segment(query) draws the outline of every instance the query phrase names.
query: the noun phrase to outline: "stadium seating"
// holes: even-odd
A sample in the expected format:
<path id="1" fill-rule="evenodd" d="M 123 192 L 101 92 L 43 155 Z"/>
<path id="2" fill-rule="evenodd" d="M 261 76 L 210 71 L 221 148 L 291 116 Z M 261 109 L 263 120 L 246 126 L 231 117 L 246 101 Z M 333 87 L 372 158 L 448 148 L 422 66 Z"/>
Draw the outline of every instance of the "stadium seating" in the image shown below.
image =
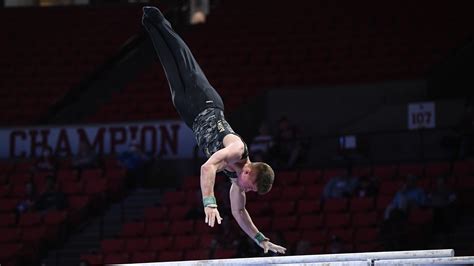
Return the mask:
<path id="1" fill-rule="evenodd" d="M 238 3 L 240 7 L 252 6 L 249 8 L 238 8 L 229 1 L 222 1 L 209 17 L 206 24 L 180 33 L 193 52 L 198 62 L 212 84 L 222 96 L 228 112 L 232 112 L 250 97 L 260 95 L 269 89 L 279 87 L 329 84 L 364 83 L 386 80 L 421 78 L 431 66 L 441 60 L 471 32 L 466 11 L 452 8 L 426 1 L 409 2 L 410 11 L 402 4 L 391 3 L 382 7 L 378 1 L 358 2 L 345 5 L 345 11 L 340 13 L 341 5 L 321 1 L 304 1 L 290 6 L 286 2 L 265 0 L 258 3 L 249 0 Z M 156 63 L 121 90 L 114 93 L 110 100 L 86 120 L 90 122 L 140 120 L 178 118 L 171 103 L 167 82 L 161 66 Z M 429 7 L 430 12 L 421 12 Z M 403 13 L 403 19 L 398 15 Z M 442 19 L 436 14 L 442 14 Z"/>
<path id="2" fill-rule="evenodd" d="M 70 90 L 79 85 L 80 82 L 119 51 L 120 46 L 132 36 L 137 34 L 141 27 L 140 23 L 141 9 L 137 7 L 121 7 L 105 8 L 90 7 L 6 8 L 0 9 L 0 24 L 9 26 L 3 28 L 3 37 L 0 43 L 0 70 L 3 76 L 8 78 L 2 79 L 0 83 L 0 125 L 22 125 L 35 123 L 48 112 L 49 107 L 58 101 Z"/>
<path id="3" fill-rule="evenodd" d="M 114 169 L 110 168 L 104 176 L 92 175 L 85 170 L 81 176 L 72 169 L 65 167 L 61 167 L 57 174 L 57 188 L 65 194 L 67 205 L 65 209 L 41 211 L 31 210 L 20 214 L 16 212 L 18 204 L 24 200 L 26 195 L 25 183 L 31 181 L 37 185 L 37 193 L 43 193 L 46 173 L 36 172 L 24 172 L 25 167 L 30 170 L 33 164 L 32 160 L 14 162 L 4 161 L 0 163 L 3 169 L 8 169 L 5 184 L 1 185 L 0 204 L 0 243 L 2 251 L 0 255 L 2 263 L 9 262 L 5 265 L 15 265 L 19 263 L 35 264 L 39 258 L 47 248 L 55 245 L 68 234 L 70 229 L 88 217 L 92 201 L 96 197 L 102 197 L 105 203 L 109 196 L 107 184 L 112 181 L 119 191 L 123 190 L 123 172 L 118 166 Z M 108 175 L 114 173 L 121 176 L 114 176 Z M 23 261 L 28 257 L 31 261 Z"/>
<path id="4" fill-rule="evenodd" d="M 377 173 L 386 172 L 386 176 L 380 178 L 379 193 L 374 197 L 354 197 L 346 199 L 334 199 L 321 201 L 320 195 L 325 183 L 319 183 L 320 173 L 329 173 L 338 174 L 340 170 L 329 169 L 297 170 L 291 173 L 285 172 L 284 176 L 294 176 L 295 181 L 285 187 L 281 187 L 265 200 L 261 197 L 248 197 L 247 208 L 258 228 L 269 235 L 276 233 L 280 234 L 286 246 L 290 251 L 294 251 L 300 240 L 310 241 L 310 252 L 331 252 L 332 237 L 336 236 L 341 240 L 343 250 L 349 252 L 362 252 L 383 250 L 380 232 L 383 221 L 383 212 L 397 191 L 402 187 L 404 176 L 397 174 L 415 169 L 424 169 L 424 172 L 416 172 L 427 175 L 420 180 L 429 180 L 435 178 L 440 172 L 451 176 L 451 166 L 463 164 L 456 162 L 429 162 L 423 163 L 361 166 L 360 173 L 367 174 L 372 168 Z M 138 263 L 143 262 L 191 259 L 228 258 L 236 255 L 235 249 L 221 248 L 214 249 L 221 233 L 221 226 L 211 228 L 198 218 L 189 219 L 182 216 L 170 218 L 165 202 L 180 200 L 196 193 L 195 189 L 189 189 L 196 178 L 190 175 L 183 183 L 181 189 L 164 193 L 162 205 L 146 207 L 142 220 L 125 223 L 117 239 L 104 240 L 103 243 L 109 243 L 91 255 L 84 254 L 83 258 L 95 259 L 94 254 L 103 254 L 114 259 L 122 259 L 121 263 L 130 262 Z M 433 211 L 429 208 L 412 210 L 407 220 L 409 226 L 399 233 L 409 236 L 413 244 L 421 244 L 428 236 L 433 219 Z M 463 204 L 473 200 L 471 194 L 464 193 L 462 197 Z M 457 184 L 465 186 L 472 178 L 461 178 Z M 472 191 L 473 187 L 467 186 L 464 191 Z M 114 256 L 119 253 L 128 254 L 120 257 Z M 463 168 L 471 167 L 472 163 L 467 163 Z M 240 230 L 234 225 L 230 230 Z M 319 193 L 310 196 L 306 193 Z M 424 230 L 416 230 L 422 226 Z"/>

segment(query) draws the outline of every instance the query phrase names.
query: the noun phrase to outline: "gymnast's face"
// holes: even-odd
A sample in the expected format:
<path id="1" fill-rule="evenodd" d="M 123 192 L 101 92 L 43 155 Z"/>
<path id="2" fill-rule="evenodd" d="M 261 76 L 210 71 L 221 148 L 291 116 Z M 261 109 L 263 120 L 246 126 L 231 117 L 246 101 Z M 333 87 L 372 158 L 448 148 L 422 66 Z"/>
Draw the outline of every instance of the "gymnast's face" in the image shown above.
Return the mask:
<path id="1" fill-rule="evenodd" d="M 238 176 L 237 183 L 240 188 L 246 192 L 253 191 L 257 192 L 256 177 L 256 173 L 252 172 L 252 169 L 248 166 L 244 166 L 240 175 Z"/>

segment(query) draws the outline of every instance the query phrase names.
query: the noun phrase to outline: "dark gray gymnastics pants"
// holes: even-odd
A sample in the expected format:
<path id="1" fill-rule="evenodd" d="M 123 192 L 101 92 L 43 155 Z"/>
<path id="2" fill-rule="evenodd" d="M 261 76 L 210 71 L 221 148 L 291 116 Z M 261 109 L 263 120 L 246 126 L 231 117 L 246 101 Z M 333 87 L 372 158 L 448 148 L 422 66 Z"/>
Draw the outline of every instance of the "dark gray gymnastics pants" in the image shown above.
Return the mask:
<path id="1" fill-rule="evenodd" d="M 191 128 L 194 120 L 199 113 L 208 108 L 216 108 L 224 110 L 224 105 L 220 96 L 217 92 L 210 84 L 188 47 L 172 28 L 170 22 L 165 19 L 159 9 L 147 6 L 143 8 L 143 14 L 142 23 L 149 34 L 156 52 L 164 69 L 170 88 L 173 103 L 177 111 L 186 124 Z"/>

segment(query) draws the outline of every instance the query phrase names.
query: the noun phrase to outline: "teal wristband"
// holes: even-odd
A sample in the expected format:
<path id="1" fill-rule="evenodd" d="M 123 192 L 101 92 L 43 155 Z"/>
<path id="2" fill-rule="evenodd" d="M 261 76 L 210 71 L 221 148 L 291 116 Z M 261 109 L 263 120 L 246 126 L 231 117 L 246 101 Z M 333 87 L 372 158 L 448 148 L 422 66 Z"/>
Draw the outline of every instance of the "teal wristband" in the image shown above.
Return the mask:
<path id="1" fill-rule="evenodd" d="M 257 243 L 261 243 L 262 241 L 269 240 L 260 232 L 259 232 L 255 235 L 254 239 L 255 239 Z"/>
<path id="2" fill-rule="evenodd" d="M 217 206 L 216 199 L 214 196 L 207 196 L 209 197 L 204 197 L 203 199 L 203 203 L 204 207 L 206 207 L 210 205 L 215 205 L 212 207 L 216 207 Z"/>

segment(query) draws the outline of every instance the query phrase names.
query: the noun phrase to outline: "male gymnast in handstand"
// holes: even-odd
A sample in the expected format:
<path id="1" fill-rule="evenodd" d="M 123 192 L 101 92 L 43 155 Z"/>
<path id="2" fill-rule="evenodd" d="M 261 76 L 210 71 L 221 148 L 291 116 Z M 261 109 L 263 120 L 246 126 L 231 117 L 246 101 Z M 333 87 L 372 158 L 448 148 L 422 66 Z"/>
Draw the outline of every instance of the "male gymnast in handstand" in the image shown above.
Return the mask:
<path id="1" fill-rule="evenodd" d="M 142 23 L 149 34 L 156 52 L 164 69 L 170 88 L 173 104 L 184 122 L 193 130 L 198 144 L 208 158 L 206 162 L 201 166 L 200 181 L 206 223 L 213 228 L 216 220 L 219 225 L 222 220 L 218 210 L 214 190 L 215 177 L 217 172 L 223 172 L 232 180 L 229 194 L 232 213 L 242 230 L 258 244 L 266 252 L 285 253 L 286 248 L 272 243 L 254 225 L 245 207 L 246 201 L 246 192 L 252 191 L 264 194 L 270 191 L 274 180 L 274 172 L 268 164 L 249 161 L 247 146 L 240 136 L 234 132 L 224 117 L 224 105 L 220 96 L 210 84 L 186 44 L 174 31 L 169 23 L 158 9 L 154 7 L 144 7 Z"/>

